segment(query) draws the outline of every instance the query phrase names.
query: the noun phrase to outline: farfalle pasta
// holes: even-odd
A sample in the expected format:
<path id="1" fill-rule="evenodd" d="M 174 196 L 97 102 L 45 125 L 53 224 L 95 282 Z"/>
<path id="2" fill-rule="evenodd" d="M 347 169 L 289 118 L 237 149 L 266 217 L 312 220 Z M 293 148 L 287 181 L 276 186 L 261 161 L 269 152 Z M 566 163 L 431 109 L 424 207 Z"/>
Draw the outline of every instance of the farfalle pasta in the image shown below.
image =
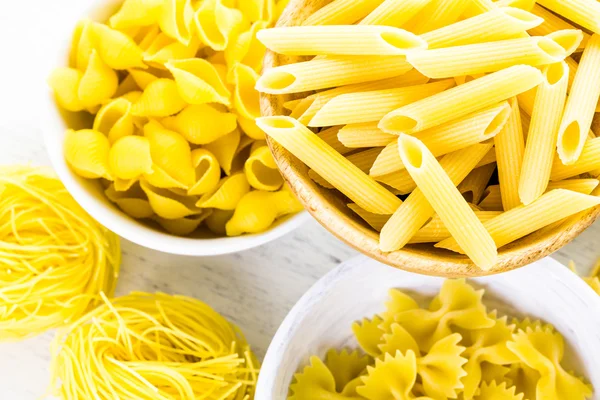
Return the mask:
<path id="1" fill-rule="evenodd" d="M 466 400 L 583 400 L 591 398 L 593 391 L 585 379 L 567 371 L 562 363 L 564 354 L 564 339 L 552 326 L 536 320 L 499 317 L 497 311 L 488 311 L 483 301 L 484 290 L 477 290 L 464 280 L 445 280 L 438 295 L 424 308 L 408 294 L 392 288 L 384 312 L 353 324 L 352 329 L 361 351 L 344 349 L 339 353 L 334 349 L 329 350 L 324 361 L 315 356 L 311 357 L 309 365 L 296 374 L 290 388 L 289 400 L 330 399 L 406 400 L 410 399 L 431 400 L 459 399 Z"/>
<path id="2" fill-rule="evenodd" d="M 51 72 L 48 82 L 60 107 L 70 112 L 93 114 L 86 129 L 70 130 L 65 134 L 64 155 L 71 169 L 83 178 L 97 180 L 102 184 L 107 198 L 126 214 L 175 235 L 188 236 L 203 228 L 219 236 L 264 232 L 283 216 L 301 211 L 300 204 L 287 187 L 265 142 L 265 134 L 255 121 L 260 115 L 259 94 L 254 88 L 259 78 L 265 48 L 256 37 L 257 32 L 272 25 L 288 2 L 273 0 L 254 0 L 234 2 L 223 0 L 124 0 L 119 10 L 104 23 L 86 19 L 79 22 L 74 30 L 68 65 Z"/>

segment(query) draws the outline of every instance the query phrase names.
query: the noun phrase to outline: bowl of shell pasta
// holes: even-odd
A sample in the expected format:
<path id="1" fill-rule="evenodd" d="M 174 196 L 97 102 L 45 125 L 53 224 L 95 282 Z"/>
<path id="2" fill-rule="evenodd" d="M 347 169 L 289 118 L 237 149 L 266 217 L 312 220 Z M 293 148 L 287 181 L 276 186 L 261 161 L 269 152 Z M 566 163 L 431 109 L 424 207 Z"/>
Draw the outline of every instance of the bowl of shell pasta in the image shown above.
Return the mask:
<path id="1" fill-rule="evenodd" d="M 558 250 L 594 222 L 599 215 L 600 140 L 597 136 L 600 89 L 600 6 L 596 1 L 436 0 L 408 1 L 292 0 L 275 27 L 261 30 L 256 37 L 268 48 L 263 72 L 255 87 L 260 91 L 263 118 L 257 119 L 282 173 L 307 210 L 337 237 L 376 260 L 413 272 L 454 277 L 487 275 L 519 268 Z"/>
<path id="2" fill-rule="evenodd" d="M 88 11 L 82 13 L 77 21 L 64 21 L 65 41 L 58 46 L 52 70 L 48 72 L 48 91 L 44 96 L 43 132 L 53 166 L 69 191 L 91 216 L 119 235 L 138 244 L 161 251 L 190 255 L 212 255 L 244 250 L 270 241 L 294 229 L 306 219 L 302 206 L 285 183 L 265 142 L 265 134 L 254 122 L 260 116 L 259 94 L 254 88 L 260 73 L 265 47 L 256 40 L 256 32 L 272 25 L 284 6 L 273 1 L 249 1 L 239 5 L 220 0 L 197 2 L 173 0 L 90 1 Z"/>

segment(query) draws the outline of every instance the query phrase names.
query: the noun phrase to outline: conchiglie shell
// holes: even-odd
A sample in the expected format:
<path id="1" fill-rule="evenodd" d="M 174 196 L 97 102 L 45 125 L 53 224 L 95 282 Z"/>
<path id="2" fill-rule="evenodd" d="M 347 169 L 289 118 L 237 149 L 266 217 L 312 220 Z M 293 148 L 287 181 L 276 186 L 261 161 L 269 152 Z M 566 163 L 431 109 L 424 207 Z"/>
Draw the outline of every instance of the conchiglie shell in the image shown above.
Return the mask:
<path id="1" fill-rule="evenodd" d="M 118 87 L 118 77 L 115 71 L 105 64 L 99 56 L 95 49 L 91 54 L 87 67 L 80 81 L 78 89 L 78 96 L 83 106 L 87 108 L 101 104 L 110 99 L 114 94 Z"/>
<path id="2" fill-rule="evenodd" d="M 138 136 L 127 136 L 121 138 L 114 143 L 111 148 L 109 154 L 109 162 L 110 170 L 116 178 L 126 180 L 135 179 L 144 174 L 151 174 L 153 161 L 150 152 L 150 145 L 149 141 L 146 137 Z"/>
<path id="3" fill-rule="evenodd" d="M 172 118 L 171 126 L 178 132 L 182 134 L 188 141 L 194 144 L 206 144 L 214 141 L 222 137 L 236 129 L 237 125 L 237 118 L 233 113 L 219 111 L 218 109 L 208 104 L 201 104 L 199 105 L 191 105 L 187 107 L 180 113 L 176 116 Z"/>
<path id="4" fill-rule="evenodd" d="M 138 182 L 138 179 L 125 179 L 115 178 L 113 183 L 114 185 L 114 189 L 117 191 L 128 191 L 134 185 Z"/>
<path id="5" fill-rule="evenodd" d="M 202 42 L 216 51 L 224 51 L 227 47 L 232 33 L 242 28 L 244 21 L 244 15 L 240 10 L 225 6 L 221 0 L 204 0 L 196 12 L 194 18 L 196 30 Z"/>
<path id="6" fill-rule="evenodd" d="M 303 206 L 293 193 L 289 187 L 289 186 L 286 182 L 281 189 L 277 193 L 277 198 L 276 196 L 278 214 L 279 216 L 296 213 L 305 210 Z"/>
<path id="7" fill-rule="evenodd" d="M 186 106 L 186 102 L 182 99 L 177 88 L 177 84 L 171 79 L 158 79 L 148 84 L 139 100 L 133 104 L 132 114 L 136 116 L 153 117 L 164 117 L 178 113 Z"/>
<path id="8" fill-rule="evenodd" d="M 192 215 L 201 213 L 202 210 L 194 206 L 196 199 L 197 198 L 178 195 L 168 190 L 154 187 L 144 180 L 140 182 L 142 188 L 148 197 L 150 205 L 154 211 L 159 217 L 167 219 L 177 219 L 186 217 Z"/>
<path id="9" fill-rule="evenodd" d="M 254 119 L 249 119 L 242 116 L 238 114 L 238 118 L 237 120 L 240 127 L 245 134 L 250 137 L 256 140 L 265 140 L 266 136 L 263 130 L 258 127 Z"/>
<path id="10" fill-rule="evenodd" d="M 195 182 L 195 171 L 192 162 L 191 150 L 188 142 L 179 134 L 175 132 L 164 128 L 157 121 L 152 121 L 144 126 L 144 136 L 148 139 L 150 146 L 150 150 L 153 163 L 176 181 L 181 183 L 183 187 L 188 188 Z"/>
<path id="11" fill-rule="evenodd" d="M 95 47 L 103 61 L 110 67 L 117 70 L 122 70 L 132 68 L 147 68 L 143 61 L 142 51 L 130 37 L 123 33 L 109 27 L 103 24 L 93 22 L 91 25 L 91 32 L 95 45 Z"/>
<path id="12" fill-rule="evenodd" d="M 150 72 L 143 70 L 133 69 L 128 70 L 130 77 L 134 80 L 136 84 L 142 91 L 146 89 L 151 83 L 159 79 L 160 78 Z"/>
<path id="13" fill-rule="evenodd" d="M 75 112 L 83 110 L 84 106 L 79 99 L 78 90 L 83 73 L 76 69 L 72 68 L 56 68 L 51 74 L 47 82 L 54 92 L 56 100 L 59 106 L 69 111 Z"/>
<path id="14" fill-rule="evenodd" d="M 238 2 L 238 7 L 243 14 L 252 22 L 259 21 L 264 21 L 271 22 L 274 16 L 275 2 L 274 0 L 246 0 Z"/>
<path id="15" fill-rule="evenodd" d="M 157 223 L 168 232 L 175 235 L 180 236 L 186 236 L 191 234 L 199 227 L 202 222 L 212 214 L 213 210 L 209 209 L 205 209 L 201 214 L 178 219 L 166 219 L 159 217 L 154 218 Z"/>
<path id="16" fill-rule="evenodd" d="M 253 140 L 251 145 L 250 148 L 250 154 L 262 147 L 268 146 L 267 145 L 266 140 Z"/>
<path id="17" fill-rule="evenodd" d="M 268 27 L 268 22 L 264 21 L 258 21 L 253 23 L 250 29 L 240 34 L 236 39 L 234 43 L 231 43 L 225 51 L 225 57 L 228 66 L 231 70 L 237 63 L 241 63 L 247 65 L 257 72 L 262 68 L 262 63 L 266 50 L 265 46 L 256 38 L 256 33 L 260 30 Z"/>
<path id="18" fill-rule="evenodd" d="M 261 116 L 260 107 L 260 97 L 258 92 L 254 89 L 259 76 L 254 70 L 247 66 L 242 64 L 237 64 L 234 70 L 234 80 L 235 90 L 233 96 L 233 107 L 240 115 L 248 119 L 253 120 Z"/>
<path id="19" fill-rule="evenodd" d="M 72 39 L 70 59 L 70 66 L 75 68 L 81 71 L 85 71 L 87 68 L 88 62 L 94 46 L 90 32 L 90 28 L 91 20 L 85 19 L 77 23 Z"/>
<path id="20" fill-rule="evenodd" d="M 237 129 L 219 139 L 205 145 L 204 148 L 212 153 L 217 159 L 224 172 L 228 175 L 230 174 L 233 160 L 241 140 L 241 132 Z"/>
<path id="21" fill-rule="evenodd" d="M 139 100 L 143 93 L 142 91 L 132 91 L 127 93 L 126 93 L 119 98 L 121 98 L 128 101 L 133 104 Z"/>
<path id="22" fill-rule="evenodd" d="M 223 51 L 218 51 L 206 58 L 206 60 L 210 62 L 211 64 L 215 64 L 224 65 L 226 70 L 227 69 L 226 64 L 226 62 Z"/>
<path id="23" fill-rule="evenodd" d="M 183 190 L 187 190 L 189 186 L 185 184 L 178 181 L 171 176 L 160 167 L 155 164 L 152 167 L 152 174 L 146 174 L 142 177 L 149 183 L 153 186 L 160 188 L 168 189 L 173 190 L 171 189 L 177 188 Z"/>
<path id="24" fill-rule="evenodd" d="M 223 178 L 215 190 L 202 196 L 196 204 L 197 207 L 206 208 L 215 208 L 225 210 L 231 210 L 235 209 L 238 203 L 243 196 L 250 191 L 250 187 L 244 173 L 239 173 L 228 177 Z"/>
<path id="25" fill-rule="evenodd" d="M 267 146 L 262 146 L 251 152 L 250 157 L 246 160 L 244 170 L 249 183 L 255 189 L 267 191 L 276 191 L 283 185 L 283 179 L 271 154 Z"/>
<path id="26" fill-rule="evenodd" d="M 127 74 L 127 76 L 120 82 L 116 91 L 114 95 L 112 95 L 116 98 L 117 97 L 122 97 L 133 91 L 138 91 L 139 89 L 138 85 L 137 84 L 131 75 L 132 74 Z"/>
<path id="27" fill-rule="evenodd" d="M 119 29 L 141 26 L 151 25 L 157 21 L 157 17 L 163 2 L 162 0 L 125 0 L 120 9 L 109 19 L 109 23 L 112 28 Z"/>
<path id="28" fill-rule="evenodd" d="M 192 162 L 195 167 L 196 183 L 191 187 L 187 193 L 190 195 L 201 195 L 213 191 L 218 186 L 221 175 L 221 170 L 218 162 L 215 156 L 206 149 L 196 149 L 192 151 Z"/>
<path id="29" fill-rule="evenodd" d="M 148 51 L 155 41 L 157 37 L 163 35 L 158 25 L 152 25 L 147 27 L 137 35 L 135 39 L 138 46 L 144 53 Z"/>
<path id="30" fill-rule="evenodd" d="M 191 0 L 163 0 L 162 10 L 158 17 L 158 23 L 162 31 L 169 36 L 183 44 L 188 45 L 191 39 L 191 29 L 194 15 L 194 11 Z"/>
<path id="31" fill-rule="evenodd" d="M 154 214 L 146 195 L 141 188 L 139 184 L 135 184 L 126 191 L 120 191 L 116 190 L 115 186 L 111 185 L 105 190 L 105 194 L 109 200 L 116 204 L 122 210 L 128 215 L 137 219 L 143 219 L 152 217 Z"/>
<path id="32" fill-rule="evenodd" d="M 240 142 L 234 154 L 234 157 L 232 161 L 229 175 L 233 174 L 240 171 L 243 171 L 245 163 L 252 151 L 252 147 L 255 143 L 254 139 L 242 134 L 240 140 Z"/>
<path id="33" fill-rule="evenodd" d="M 206 60 L 198 58 L 193 58 L 182 60 L 173 60 L 165 65 L 173 75 L 182 98 L 190 104 L 218 103 L 230 106 L 230 100 L 231 94 L 222 79 L 215 67 Z"/>
<path id="34" fill-rule="evenodd" d="M 110 145 L 106 136 L 100 132 L 89 129 L 78 130 L 80 131 L 67 130 L 64 143 L 64 151 L 65 157 L 70 166 L 79 176 L 90 179 L 103 178 L 113 180 L 109 172 L 109 153 Z"/>
<path id="35" fill-rule="evenodd" d="M 118 139 L 135 134 L 134 133 L 135 129 L 131 112 L 131 102 L 124 98 L 117 98 L 102 106 L 98 112 L 94 120 L 93 129 L 102 133 L 107 136 L 111 144 L 115 143 Z"/>
<path id="36" fill-rule="evenodd" d="M 188 45 L 183 44 L 162 33 L 161 32 L 144 52 L 144 61 L 152 64 L 159 68 L 164 68 L 163 65 L 164 64 L 171 60 L 178 59 L 186 59 L 194 57 L 200 47 L 199 41 L 193 38 Z"/>
<path id="37" fill-rule="evenodd" d="M 205 223 L 209 230 L 214 233 L 220 236 L 226 235 L 226 223 L 230 220 L 233 215 L 234 211 L 232 210 L 225 210 L 213 209 L 211 214 L 206 218 Z"/>

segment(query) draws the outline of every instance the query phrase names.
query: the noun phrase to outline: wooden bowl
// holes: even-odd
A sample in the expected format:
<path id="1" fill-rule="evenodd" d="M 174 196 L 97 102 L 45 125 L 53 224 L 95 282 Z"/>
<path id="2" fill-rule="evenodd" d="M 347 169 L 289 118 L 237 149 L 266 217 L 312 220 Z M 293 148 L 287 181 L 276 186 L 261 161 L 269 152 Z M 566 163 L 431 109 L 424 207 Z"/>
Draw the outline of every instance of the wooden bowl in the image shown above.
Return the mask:
<path id="1" fill-rule="evenodd" d="M 600 206 L 569 217 L 562 224 L 540 230 L 499 249 L 498 262 L 489 270 L 484 271 L 477 267 L 465 256 L 428 245 L 409 245 L 398 251 L 387 253 L 381 252 L 378 247 L 378 234 L 346 206 L 349 201 L 339 192 L 322 188 L 308 177 L 308 168 L 298 159 L 268 137 L 267 142 L 282 173 L 292 189 L 304 206 L 321 224 L 342 241 L 372 258 L 394 267 L 417 273 L 448 277 L 470 277 L 494 274 L 511 270 L 527 265 L 552 253 L 567 244 L 595 221 L 600 215 Z M 277 26 L 290 26 L 297 25 L 317 10 L 327 4 L 331 0 L 292 0 L 278 21 Z M 283 102 L 296 98 L 292 95 L 281 96 L 261 94 L 261 111 L 263 116 L 284 115 L 289 113 L 283 108 Z M 300 60 L 300 58 L 278 55 L 268 50 L 264 62 L 264 70 Z"/>

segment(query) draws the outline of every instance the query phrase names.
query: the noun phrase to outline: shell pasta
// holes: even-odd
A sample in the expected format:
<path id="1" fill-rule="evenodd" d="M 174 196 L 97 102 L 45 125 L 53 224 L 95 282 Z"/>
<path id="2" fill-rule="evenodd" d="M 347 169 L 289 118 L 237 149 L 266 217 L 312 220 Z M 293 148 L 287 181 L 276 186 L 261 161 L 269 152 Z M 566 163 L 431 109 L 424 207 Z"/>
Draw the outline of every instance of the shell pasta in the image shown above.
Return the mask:
<path id="1" fill-rule="evenodd" d="M 475 266 L 487 271 L 502 267 L 513 246 L 504 246 L 531 234 L 523 243 L 555 233 L 562 221 L 573 222 L 577 213 L 597 206 L 600 147 L 592 119 L 599 104 L 598 57 L 599 2 L 591 0 L 358 0 L 333 0 L 291 27 L 283 19 L 278 27 L 264 30 L 257 35 L 271 52 L 268 59 L 272 64 L 257 81 L 256 90 L 269 95 L 263 99 L 269 116 L 258 120 L 266 135 L 306 165 L 306 170 L 294 160 L 290 167 L 315 196 L 353 222 L 348 230 L 359 235 L 351 240 L 378 240 L 378 249 L 369 241 L 368 252 L 399 252 L 385 257 L 396 260 L 422 251 L 435 257 L 454 257 L 447 250 L 465 254 Z M 465 382 L 465 398 L 478 399 L 477 383 Z M 499 384 L 479 389 L 492 395 L 506 392 Z M 357 340 L 368 340 L 368 327 Z M 367 346 L 372 357 L 378 349 Z M 405 358 L 387 362 L 406 363 Z M 454 398 L 448 392 L 439 398 Z"/>

